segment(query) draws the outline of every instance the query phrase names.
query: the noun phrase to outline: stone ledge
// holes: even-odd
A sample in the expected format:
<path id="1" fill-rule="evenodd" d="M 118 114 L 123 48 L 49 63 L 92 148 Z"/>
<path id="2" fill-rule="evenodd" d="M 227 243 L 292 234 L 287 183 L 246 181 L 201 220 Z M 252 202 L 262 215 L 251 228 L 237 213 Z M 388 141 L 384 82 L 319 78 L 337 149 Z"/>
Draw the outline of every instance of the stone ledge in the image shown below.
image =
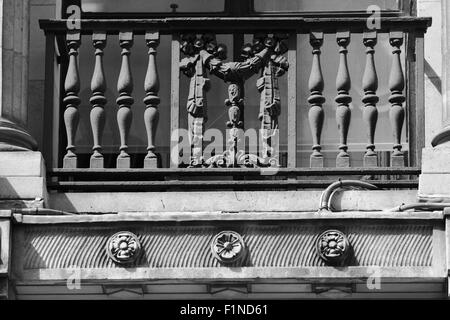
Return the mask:
<path id="1" fill-rule="evenodd" d="M 399 220 L 403 220 L 442 221 L 443 217 L 442 211 L 428 212 L 388 212 L 382 211 L 360 212 L 349 211 L 345 212 L 238 212 L 131 212 L 120 212 L 112 214 L 82 214 L 51 216 L 45 215 L 32 215 L 13 213 L 15 222 L 23 224 L 33 224 L 38 225 L 47 224 L 51 225 L 72 223 L 72 224 L 95 223 L 136 222 L 168 222 L 225 221 L 272 221 L 299 220 L 304 221 L 313 220 L 317 222 L 331 220 L 340 220 L 347 221 L 356 219 L 363 220 L 376 220 L 383 219 L 392 221 Z M 0 218 L 2 213 L 0 209 Z M 9 218 L 12 212 L 9 212 Z M 7 211 L 4 212 L 6 217 Z"/>
<path id="2" fill-rule="evenodd" d="M 256 279 L 249 281 L 229 281 L 217 279 L 213 281 L 204 281 L 200 280 L 188 281 L 179 280 L 175 281 L 145 281 L 128 284 L 110 281 L 87 281 L 83 280 L 78 290 L 69 290 L 64 282 L 59 283 L 42 281 L 40 285 L 18 282 L 15 286 L 15 290 L 19 299 L 50 299 L 54 300 L 79 298 L 84 299 L 110 299 L 120 298 L 143 299 L 184 299 L 188 300 L 203 299 L 267 299 L 271 300 L 280 298 L 289 299 L 345 298 L 349 297 L 359 299 L 394 298 L 445 298 L 445 285 L 443 279 L 431 279 L 427 281 L 420 279 L 411 281 L 411 278 L 403 278 L 388 279 L 384 278 L 379 289 L 374 290 L 368 288 L 366 279 L 338 280 L 329 278 L 327 284 L 321 279 L 317 281 L 312 280 L 307 281 L 296 279 L 274 279 L 270 280 Z"/>
<path id="3" fill-rule="evenodd" d="M 225 268 L 221 269 L 213 268 L 203 268 L 181 269 L 174 268 L 168 269 L 142 268 L 112 270 L 105 268 L 88 268 L 80 270 L 82 280 L 106 280 L 111 281 L 146 280 L 171 279 L 184 280 L 188 279 L 198 281 L 198 279 L 211 280 L 232 280 L 237 281 L 259 279 L 297 279 L 329 281 L 334 281 L 348 279 L 363 279 L 372 276 L 374 267 L 351 267 L 340 269 L 325 267 L 285 268 L 275 267 L 277 268 Z M 428 280 L 442 280 L 446 279 L 445 274 L 429 267 L 407 268 L 390 268 L 389 267 L 379 269 L 385 280 L 393 280 L 397 278 L 407 281 Z M 24 271 L 20 281 L 66 281 L 73 273 L 73 269 L 36 269 Z"/>

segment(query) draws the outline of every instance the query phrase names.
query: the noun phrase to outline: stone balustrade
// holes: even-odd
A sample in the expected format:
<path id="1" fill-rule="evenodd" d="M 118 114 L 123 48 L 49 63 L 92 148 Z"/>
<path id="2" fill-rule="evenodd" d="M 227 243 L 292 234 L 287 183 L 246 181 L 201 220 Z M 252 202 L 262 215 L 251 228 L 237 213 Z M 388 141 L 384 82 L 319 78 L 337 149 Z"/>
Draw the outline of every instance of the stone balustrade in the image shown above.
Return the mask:
<path id="1" fill-rule="evenodd" d="M 65 38 L 67 57 L 64 91 L 64 122 L 67 141 L 66 150 L 62 163 L 64 168 L 73 169 L 78 168 L 76 139 L 79 122 L 89 121 L 80 117 L 80 83 L 78 54 L 83 35 L 91 35 L 94 49 L 95 62 L 91 83 L 91 102 L 90 123 L 93 140 L 90 169 L 105 168 L 102 140 L 104 134 L 107 78 L 103 66 L 104 49 L 110 35 L 118 35 L 122 58 L 117 84 L 117 122 L 120 139 L 116 166 L 119 170 L 132 167 L 129 145 L 129 134 L 134 122 L 144 121 L 148 145 L 143 167 L 151 170 L 162 166 L 158 160 L 156 135 L 159 117 L 158 107 L 160 103 L 158 65 L 156 57 L 161 35 L 171 34 L 172 38 L 172 73 L 165 72 L 163 76 L 171 76 L 171 121 L 163 124 L 175 131 L 180 128 L 180 71 L 189 78 L 189 94 L 186 102 L 190 149 L 190 157 L 184 165 L 191 168 L 222 167 L 276 167 L 285 166 L 281 161 L 278 147 L 280 127 L 279 116 L 287 111 L 287 134 L 287 167 L 297 168 L 297 154 L 298 124 L 295 117 L 298 113 L 309 120 L 312 139 L 311 168 L 321 168 L 325 166 L 321 139 L 325 128 L 340 138 L 336 150 L 336 167 L 352 167 L 352 151 L 348 141 L 352 122 L 362 122 L 366 128 L 366 151 L 363 157 L 363 167 L 380 167 L 376 137 L 378 117 L 377 104 L 380 98 L 377 94 L 379 79 L 375 62 L 377 41 L 384 35 L 391 47 L 390 75 L 379 80 L 388 82 L 390 110 L 389 114 L 392 137 L 392 150 L 390 161 L 391 167 L 418 166 L 420 157 L 404 151 L 403 128 L 407 128 L 407 136 L 415 135 L 414 126 L 404 122 L 423 115 L 423 107 L 405 89 L 405 70 L 422 70 L 423 61 L 414 61 L 415 50 L 423 50 L 423 46 L 415 47 L 414 39 L 416 35 L 423 35 L 430 21 L 424 18 L 383 18 L 380 30 L 368 30 L 365 19 L 333 19 L 277 18 L 270 24 L 264 18 L 257 20 L 246 18 L 217 18 L 208 20 L 175 18 L 146 20 L 82 21 L 82 29 L 66 31 L 64 21 L 40 21 L 46 33 Z M 207 99 L 212 77 L 220 78 L 228 87 L 228 95 L 225 104 L 229 120 L 222 125 L 226 128 L 225 153 L 204 156 L 204 136 L 208 114 Z M 256 74 L 260 75 L 255 84 L 260 92 L 260 111 L 257 117 L 261 124 L 258 129 L 261 152 L 255 154 L 239 148 L 243 137 L 241 131 L 247 126 L 243 116 L 246 102 L 243 86 Z M 136 35 L 144 35 L 148 51 L 148 63 L 144 84 L 145 114 L 133 113 L 134 95 L 133 71 L 130 66 L 133 50 Z M 308 87 L 310 93 L 308 97 L 299 96 L 299 87 L 288 85 L 287 99 L 283 101 L 279 80 L 287 72 L 290 83 L 297 83 L 297 67 L 306 68 L 302 61 L 297 61 L 297 42 L 289 40 L 300 34 L 309 35 L 312 54 Z M 331 79 L 325 78 L 323 68 L 333 68 L 321 61 L 324 39 L 330 35 L 335 36 L 338 61 L 335 82 L 335 111 L 324 108 L 326 89 L 332 87 Z M 365 50 L 365 67 L 360 88 L 362 99 L 358 102 L 352 97 L 351 90 L 356 79 L 351 79 L 352 64 L 347 60 L 353 35 L 361 35 L 362 40 L 357 45 Z M 253 34 L 252 43 L 243 45 L 239 61 L 227 61 L 225 45 L 217 43 L 216 35 L 235 32 Z M 331 112 L 336 112 L 336 127 L 324 127 L 324 117 Z M 410 140 L 407 150 L 416 151 L 423 147 L 423 139 L 417 138 Z M 363 105 L 362 119 L 353 118 L 351 102 Z M 172 152 L 171 167 L 182 167 L 176 152 Z M 305 116 L 299 106 L 302 102 L 309 105 L 309 111 Z M 406 61 L 401 54 L 403 49 L 406 54 Z M 349 137 L 354 141 L 360 137 Z"/>

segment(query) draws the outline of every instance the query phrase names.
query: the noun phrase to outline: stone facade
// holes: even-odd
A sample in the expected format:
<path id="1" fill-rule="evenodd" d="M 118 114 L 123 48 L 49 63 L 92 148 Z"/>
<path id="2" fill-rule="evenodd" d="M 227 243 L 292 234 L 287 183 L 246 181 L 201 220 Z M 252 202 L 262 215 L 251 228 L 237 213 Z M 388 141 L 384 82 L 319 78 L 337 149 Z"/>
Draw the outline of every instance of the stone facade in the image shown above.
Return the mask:
<path id="1" fill-rule="evenodd" d="M 444 207 L 450 200 L 450 156 L 448 126 L 449 103 L 446 99 L 450 67 L 443 63 L 448 55 L 450 7 L 445 0 L 419 0 L 417 6 L 418 16 L 432 16 L 433 25 L 425 37 L 425 64 L 423 77 L 425 82 L 425 143 L 419 189 L 391 191 L 340 191 L 334 195 L 332 210 L 318 211 L 322 191 L 225 191 L 209 190 L 202 192 L 181 189 L 174 192 L 100 192 L 96 193 L 48 192 L 46 172 L 53 164 L 46 164 L 39 150 L 44 142 L 36 110 L 32 110 L 40 101 L 28 98 L 41 89 L 44 79 L 29 52 L 38 52 L 34 38 L 29 40 L 30 26 L 35 23 L 30 16 L 30 5 L 54 7 L 53 1 L 1 0 L 2 55 L 0 67 L 2 76 L 0 116 L 0 297 L 12 299 L 55 298 L 81 298 L 85 299 L 128 298 L 168 299 L 194 298 L 447 298 L 450 240 L 450 211 Z M 415 203 L 420 200 L 433 200 L 433 204 L 422 204 L 417 211 L 400 212 L 403 204 Z M 153 49 L 154 34 L 149 34 L 149 49 Z M 149 80 L 147 91 L 151 93 L 155 84 Z"/>

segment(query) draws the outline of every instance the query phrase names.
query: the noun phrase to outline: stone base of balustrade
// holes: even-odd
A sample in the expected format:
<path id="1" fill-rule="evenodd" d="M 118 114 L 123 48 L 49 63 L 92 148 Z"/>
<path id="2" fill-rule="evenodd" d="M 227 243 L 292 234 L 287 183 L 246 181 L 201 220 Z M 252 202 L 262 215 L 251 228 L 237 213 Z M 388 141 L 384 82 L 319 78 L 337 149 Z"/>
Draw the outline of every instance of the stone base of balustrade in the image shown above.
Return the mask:
<path id="1" fill-rule="evenodd" d="M 75 157 L 65 157 L 63 160 L 63 168 L 68 169 L 76 169 L 77 167 L 77 158 Z"/>
<path id="2" fill-rule="evenodd" d="M 127 169 L 131 167 L 131 158 L 129 157 L 118 157 L 117 160 L 117 168 L 120 169 Z"/>
<path id="3" fill-rule="evenodd" d="M 323 168 L 324 166 L 324 158 L 322 157 L 317 157 L 311 156 L 310 159 L 310 167 L 313 168 Z"/>
<path id="4" fill-rule="evenodd" d="M 378 165 L 378 160 L 377 156 L 364 156 L 363 163 L 364 161 L 364 167 L 377 167 Z"/>
<path id="5" fill-rule="evenodd" d="M 405 156 L 403 155 L 399 155 L 397 156 L 391 155 L 391 167 L 405 167 Z"/>
<path id="6" fill-rule="evenodd" d="M 342 157 L 338 156 L 336 159 L 336 167 L 350 167 L 350 157 Z"/>
<path id="7" fill-rule="evenodd" d="M 145 158 L 144 161 L 144 168 L 147 169 L 154 169 L 158 168 L 158 159 L 156 158 Z"/>
<path id="8" fill-rule="evenodd" d="M 91 157 L 90 160 L 90 168 L 95 169 L 100 169 L 104 168 L 104 158 L 102 157 Z"/>

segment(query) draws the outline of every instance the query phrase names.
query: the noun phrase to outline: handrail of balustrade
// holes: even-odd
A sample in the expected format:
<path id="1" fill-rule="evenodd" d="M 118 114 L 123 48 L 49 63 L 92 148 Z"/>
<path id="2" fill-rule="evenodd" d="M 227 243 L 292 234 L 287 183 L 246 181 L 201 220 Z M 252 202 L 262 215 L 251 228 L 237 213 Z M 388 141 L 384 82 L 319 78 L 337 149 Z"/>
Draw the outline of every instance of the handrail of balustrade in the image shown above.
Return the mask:
<path id="1" fill-rule="evenodd" d="M 352 32 L 362 32 L 368 28 L 368 19 L 359 17 L 348 18 L 344 17 L 329 18 L 277 17 L 185 17 L 181 18 L 149 19 L 80 19 L 81 27 L 79 31 L 83 34 L 91 34 L 96 30 L 105 31 L 109 34 L 117 34 L 123 30 L 132 30 L 136 34 L 144 34 L 149 29 L 156 29 L 162 34 L 170 34 L 196 30 L 213 32 L 217 34 L 240 32 L 252 33 L 263 31 L 277 31 L 281 30 L 292 31 L 299 33 L 308 33 L 313 29 L 320 29 L 325 33 L 335 33 L 336 29 L 344 27 Z M 407 32 L 415 31 L 424 32 L 431 24 L 431 18 L 421 17 L 403 16 L 399 17 L 379 17 L 379 33 L 387 32 L 393 28 Z M 67 29 L 67 20 L 45 19 L 39 21 L 41 29 L 49 33 L 65 33 Z"/>

